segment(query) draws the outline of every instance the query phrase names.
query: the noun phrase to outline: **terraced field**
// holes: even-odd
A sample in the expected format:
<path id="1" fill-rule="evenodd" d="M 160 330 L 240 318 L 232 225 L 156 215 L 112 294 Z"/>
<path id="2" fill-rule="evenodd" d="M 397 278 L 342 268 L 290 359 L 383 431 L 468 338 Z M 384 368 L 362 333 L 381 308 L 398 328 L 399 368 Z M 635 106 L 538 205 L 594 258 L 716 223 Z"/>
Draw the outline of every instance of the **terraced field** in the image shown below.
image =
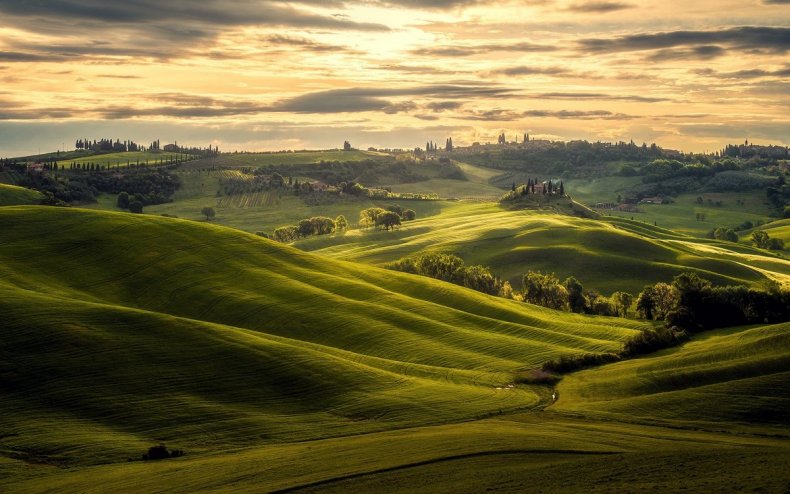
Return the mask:
<path id="1" fill-rule="evenodd" d="M 492 204 L 459 204 L 443 211 L 441 215 L 416 221 L 391 232 L 357 230 L 340 235 L 310 238 L 296 243 L 299 248 L 335 258 L 381 264 L 426 251 L 442 251 L 458 255 L 468 263 L 489 266 L 493 273 L 511 281 L 514 287 L 520 287 L 523 274 L 530 270 L 554 272 L 560 277 L 575 276 L 587 287 L 608 293 L 622 289 L 636 294 L 645 284 L 669 280 L 682 271 L 693 270 L 719 284 L 750 284 L 769 278 L 784 283 L 790 282 L 790 262 L 746 245 L 694 238 L 652 225 L 620 218 L 607 218 L 603 221 L 590 220 L 535 211 L 505 211 Z"/>

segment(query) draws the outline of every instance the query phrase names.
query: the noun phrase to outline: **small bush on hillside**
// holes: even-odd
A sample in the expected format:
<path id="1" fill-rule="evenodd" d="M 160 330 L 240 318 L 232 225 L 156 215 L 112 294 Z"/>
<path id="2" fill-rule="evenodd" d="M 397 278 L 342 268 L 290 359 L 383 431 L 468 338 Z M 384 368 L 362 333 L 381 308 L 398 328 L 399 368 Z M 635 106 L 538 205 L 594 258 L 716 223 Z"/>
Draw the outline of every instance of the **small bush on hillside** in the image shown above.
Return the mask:
<path id="1" fill-rule="evenodd" d="M 142 455 L 142 460 L 146 461 L 153 460 L 158 460 L 170 458 L 175 458 L 180 457 L 185 455 L 184 451 L 179 449 L 170 450 L 162 443 L 157 446 L 153 446 L 148 449 L 148 452 Z"/>

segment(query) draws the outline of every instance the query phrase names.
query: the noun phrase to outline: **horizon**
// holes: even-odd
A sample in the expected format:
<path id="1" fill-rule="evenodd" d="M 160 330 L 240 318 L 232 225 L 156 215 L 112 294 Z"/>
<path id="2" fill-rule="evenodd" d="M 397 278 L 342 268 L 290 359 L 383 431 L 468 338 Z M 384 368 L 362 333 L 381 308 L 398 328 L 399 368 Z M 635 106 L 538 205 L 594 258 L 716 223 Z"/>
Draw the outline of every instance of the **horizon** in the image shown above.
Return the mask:
<path id="1" fill-rule="evenodd" d="M 337 148 L 345 139 L 358 148 L 413 148 L 452 136 L 457 147 L 495 141 L 501 131 L 512 137 L 526 133 L 537 139 L 651 143 L 689 153 L 713 153 L 729 144 L 751 141 L 766 145 L 789 145 L 787 108 L 790 38 L 790 5 L 783 1 L 717 2 L 706 0 L 691 7 L 681 2 L 571 1 L 505 1 L 486 3 L 470 0 L 415 2 L 411 0 L 318 1 L 214 0 L 196 6 L 180 1 L 160 5 L 146 0 L 131 0 L 107 6 L 88 0 L 66 0 L 47 7 L 16 1 L 0 3 L 0 81 L 0 156 L 23 156 L 56 149 L 69 150 L 76 138 L 112 136 L 144 143 L 166 135 L 179 142 L 234 151 Z"/>

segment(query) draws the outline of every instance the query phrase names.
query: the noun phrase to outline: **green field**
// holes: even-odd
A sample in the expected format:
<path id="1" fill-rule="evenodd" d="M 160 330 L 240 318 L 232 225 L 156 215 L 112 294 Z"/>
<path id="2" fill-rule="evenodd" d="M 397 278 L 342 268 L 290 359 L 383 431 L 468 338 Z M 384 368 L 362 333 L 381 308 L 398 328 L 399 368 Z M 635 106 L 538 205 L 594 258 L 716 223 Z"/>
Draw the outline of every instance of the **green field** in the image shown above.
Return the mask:
<path id="1" fill-rule="evenodd" d="M 522 276 L 529 270 L 556 273 L 561 279 L 574 275 L 586 286 L 607 293 L 622 290 L 638 293 L 645 284 L 670 280 L 682 271 L 693 270 L 719 284 L 748 284 L 771 278 L 786 283 L 790 280 L 790 262 L 747 246 L 690 237 L 650 225 L 618 219 L 599 221 L 563 216 L 537 211 L 506 211 L 492 204 L 457 203 L 437 216 L 418 220 L 392 232 L 357 230 L 342 234 L 309 238 L 295 243 L 299 248 L 335 258 L 377 264 L 382 264 L 427 251 L 438 251 L 457 254 L 469 264 L 480 264 L 490 267 L 492 272 L 520 288 Z"/>
<path id="2" fill-rule="evenodd" d="M 37 191 L 21 187 L 0 183 L 0 206 L 21 205 L 38 204 L 44 197 L 44 195 Z"/>
<path id="3" fill-rule="evenodd" d="M 754 192 L 726 193 L 703 193 L 683 194 L 673 198 L 674 203 L 658 205 L 646 204 L 637 206 L 641 212 L 637 213 L 605 212 L 614 216 L 625 217 L 651 224 L 655 223 L 660 226 L 696 236 L 703 236 L 711 230 L 719 227 L 732 228 L 748 220 L 754 223 L 771 221 L 770 215 L 773 213 L 767 203 L 764 192 Z M 721 206 L 709 205 L 707 199 L 723 202 Z M 701 205 L 696 202 L 698 196 L 702 196 L 705 202 Z M 704 221 L 697 220 L 697 213 L 704 214 Z M 735 202 L 740 199 L 746 204 L 742 206 Z"/>
<path id="4" fill-rule="evenodd" d="M 663 351 L 653 355 L 576 373 L 565 378 L 559 386 L 560 399 L 553 409 L 591 416 L 622 420 L 639 420 L 651 423 L 688 424 L 709 428 L 726 427 L 773 429 L 776 434 L 786 433 L 787 419 L 790 414 L 790 323 L 769 326 L 738 328 L 714 331 L 700 335 L 682 347 Z"/>
<path id="5" fill-rule="evenodd" d="M 132 151 L 128 152 L 122 152 L 93 155 L 66 160 L 58 161 L 59 166 L 67 169 L 71 164 L 79 165 L 92 163 L 97 165 L 117 167 L 125 167 L 129 164 L 148 164 L 150 165 L 167 162 L 168 160 L 189 159 L 192 157 L 181 153 L 159 151 Z"/>
<path id="6" fill-rule="evenodd" d="M 787 414 L 788 325 L 728 330 L 702 335 L 681 348 L 568 376 L 560 384 L 560 400 L 552 405 L 548 386 L 512 385 L 514 373 L 567 353 L 614 351 L 645 324 L 638 321 L 568 314 L 492 297 L 446 283 L 319 256 L 213 224 L 145 215 L 35 206 L 0 207 L 0 310 L 3 314 L 0 362 L 3 390 L 0 411 L 4 425 L 0 442 L 0 488 L 5 492 L 216 492 L 220 491 L 445 492 L 586 490 L 592 492 L 723 490 L 740 485 L 771 491 L 784 489 L 790 451 L 781 418 Z M 430 221 L 455 221 L 455 240 L 468 238 L 472 217 L 493 225 L 500 214 L 504 223 L 487 231 L 490 238 L 520 215 L 519 233 L 556 228 L 599 229 L 627 237 L 682 244 L 687 237 L 635 223 L 610 224 L 460 203 L 440 217 L 415 223 L 415 230 L 430 230 Z M 686 399 L 692 387 L 724 405 L 677 407 L 677 413 L 657 410 L 655 423 L 645 410 Z M 186 457 L 156 462 L 130 461 L 158 442 L 186 450 Z M 666 370 L 678 366 L 678 381 Z M 677 462 L 687 465 L 678 477 Z"/>
<path id="7" fill-rule="evenodd" d="M 263 153 L 224 153 L 207 161 L 216 166 L 232 168 L 255 168 L 270 165 L 299 165 L 319 163 L 323 161 L 359 161 L 384 156 L 384 153 L 356 150 L 349 151 L 337 150 L 323 150 L 319 151 L 306 151 Z"/>

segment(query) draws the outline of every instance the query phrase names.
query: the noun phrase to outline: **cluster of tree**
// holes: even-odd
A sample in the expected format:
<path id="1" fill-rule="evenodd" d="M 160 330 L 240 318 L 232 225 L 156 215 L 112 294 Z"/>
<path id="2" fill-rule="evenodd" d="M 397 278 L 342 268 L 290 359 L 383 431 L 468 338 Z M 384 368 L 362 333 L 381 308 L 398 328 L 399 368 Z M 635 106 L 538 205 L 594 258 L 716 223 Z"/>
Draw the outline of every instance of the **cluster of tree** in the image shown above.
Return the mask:
<path id="1" fill-rule="evenodd" d="M 428 141 L 426 144 L 426 152 L 429 153 L 436 152 L 438 149 L 437 145 L 432 141 Z"/>
<path id="2" fill-rule="evenodd" d="M 337 231 L 344 231 L 348 229 L 348 223 L 346 219 L 343 215 L 338 215 L 334 220 L 328 217 L 320 216 L 302 220 L 295 226 L 287 226 L 276 228 L 271 236 L 273 240 L 284 243 L 289 243 L 299 239 L 315 235 L 325 235 L 333 233 Z"/>
<path id="3" fill-rule="evenodd" d="M 784 322 L 790 320 L 790 291 L 782 288 L 776 284 L 770 284 L 767 289 L 749 288 L 742 286 L 726 286 L 714 287 L 711 282 L 693 273 L 687 272 L 676 276 L 671 284 L 662 283 L 646 286 L 637 298 L 636 307 L 639 315 L 646 319 L 664 320 L 670 328 L 676 327 L 689 332 L 747 324 L 766 324 Z"/>
<path id="4" fill-rule="evenodd" d="M 123 191 L 118 194 L 116 201 L 116 206 L 120 209 L 128 210 L 133 213 L 139 214 L 143 212 L 144 203 L 143 201 L 144 197 L 140 194 L 135 194 L 130 196 L 127 192 Z"/>
<path id="5" fill-rule="evenodd" d="M 396 203 L 385 208 L 374 207 L 365 209 L 360 212 L 359 220 L 359 224 L 361 228 L 375 227 L 380 229 L 389 230 L 402 224 L 402 221 L 411 221 L 416 219 L 416 212 L 411 209 L 405 209 Z"/>
<path id="6" fill-rule="evenodd" d="M 153 205 L 166 203 L 172 201 L 172 196 L 180 186 L 180 182 L 177 176 L 163 169 L 144 169 L 126 170 L 122 173 L 111 173 L 91 174 L 84 177 L 86 182 L 100 192 L 115 194 L 120 194 L 124 192 L 138 200 L 143 205 Z"/>
<path id="7" fill-rule="evenodd" d="M 91 140 L 87 139 L 78 139 L 75 143 L 75 148 L 95 151 L 100 152 L 117 152 L 138 151 L 143 149 L 138 144 L 131 140 L 124 140 L 122 143 L 118 138 L 114 141 L 110 139 Z"/>
<path id="8" fill-rule="evenodd" d="M 183 450 L 177 449 L 170 450 L 163 444 L 156 446 L 150 447 L 147 452 L 142 455 L 142 460 L 146 461 L 151 460 L 158 460 L 170 458 L 175 458 L 183 456 L 185 454 Z"/>
<path id="9" fill-rule="evenodd" d="M 446 141 L 445 147 L 445 151 L 450 152 L 452 152 L 454 148 L 452 137 L 449 137 Z"/>
<path id="10" fill-rule="evenodd" d="M 74 178 L 55 175 L 45 171 L 40 172 L 32 170 L 28 170 L 21 177 L 18 185 L 37 190 L 45 194 L 48 198 L 47 203 L 52 204 L 87 204 L 96 202 L 96 196 L 99 192 L 95 186 L 85 181 L 84 177 Z"/>
<path id="11" fill-rule="evenodd" d="M 436 253 L 428 253 L 412 258 L 407 258 L 388 265 L 390 269 L 429 277 L 459 285 L 492 295 L 512 296 L 512 291 L 508 282 L 504 282 L 492 274 L 487 267 L 477 265 L 473 266 L 466 266 L 463 260 L 455 255 Z"/>
<path id="12" fill-rule="evenodd" d="M 613 143 L 578 141 L 563 142 L 535 141 L 525 136 L 526 140 L 523 145 L 493 148 L 489 147 L 473 147 L 456 149 L 456 153 L 461 153 L 463 160 L 476 164 L 505 170 L 524 171 L 529 170 L 534 173 L 559 175 L 565 172 L 578 178 L 610 175 L 611 162 L 632 162 L 643 163 L 653 159 L 674 156 L 654 144 L 638 146 L 633 143 Z"/>
<path id="13" fill-rule="evenodd" d="M 759 230 L 752 233 L 751 239 L 755 246 L 759 248 L 773 250 L 784 250 L 785 244 L 783 240 L 779 238 L 771 238 L 768 233 L 762 230 Z"/>
<path id="14" fill-rule="evenodd" d="M 785 146 L 765 146 L 750 144 L 747 139 L 742 145 L 728 145 L 721 151 L 721 155 L 725 156 L 747 158 L 751 158 L 786 159 L 790 158 L 790 149 Z"/>
<path id="15" fill-rule="evenodd" d="M 349 151 L 353 150 L 353 149 L 349 141 L 344 141 L 343 148 L 344 151 Z"/>
<path id="16" fill-rule="evenodd" d="M 612 316 L 628 317 L 633 298 L 631 294 L 620 291 L 613 293 L 610 297 L 606 297 L 594 291 L 585 291 L 583 286 L 575 277 L 569 277 L 563 283 L 553 274 L 529 271 L 522 277 L 523 291 L 520 297 L 526 302 L 558 310 L 564 310 L 572 312 Z"/>
<path id="17" fill-rule="evenodd" d="M 550 180 L 539 183 L 537 178 L 533 179 L 529 178 L 526 185 L 516 186 L 514 181 L 511 187 L 511 192 L 518 193 L 521 195 L 536 194 L 565 196 L 564 182 L 561 180 L 558 186 Z"/>

